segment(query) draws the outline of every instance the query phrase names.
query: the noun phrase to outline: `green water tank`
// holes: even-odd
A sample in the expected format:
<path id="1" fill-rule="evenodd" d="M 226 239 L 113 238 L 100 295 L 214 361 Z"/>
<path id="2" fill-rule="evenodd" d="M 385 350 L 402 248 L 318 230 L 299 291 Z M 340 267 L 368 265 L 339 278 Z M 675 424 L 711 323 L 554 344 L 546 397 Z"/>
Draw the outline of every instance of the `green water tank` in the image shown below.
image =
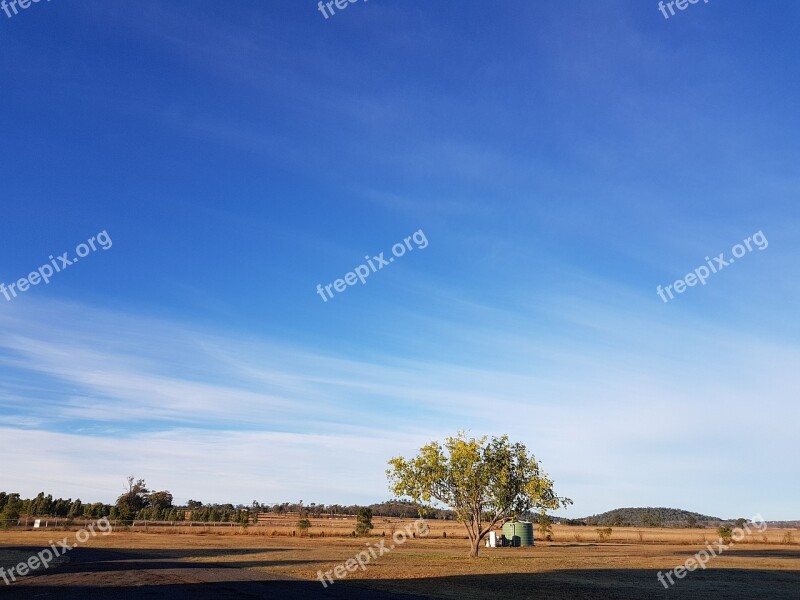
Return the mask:
<path id="1" fill-rule="evenodd" d="M 504 524 L 502 528 L 502 532 L 505 539 L 505 544 L 511 546 L 534 546 L 533 523 L 525 521 L 511 521 Z"/>

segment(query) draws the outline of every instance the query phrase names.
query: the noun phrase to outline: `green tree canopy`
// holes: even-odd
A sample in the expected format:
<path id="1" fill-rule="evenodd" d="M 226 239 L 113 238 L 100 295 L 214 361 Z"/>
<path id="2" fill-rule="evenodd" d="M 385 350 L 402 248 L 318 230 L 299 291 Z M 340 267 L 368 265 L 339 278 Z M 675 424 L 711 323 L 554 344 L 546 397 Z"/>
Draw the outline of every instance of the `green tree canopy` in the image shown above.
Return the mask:
<path id="1" fill-rule="evenodd" d="M 127 491 L 118 497 L 115 507 L 115 512 L 113 516 L 123 520 L 135 518 L 139 511 L 148 506 L 149 491 L 143 479 L 135 480 L 134 476 L 132 475 L 127 478 Z"/>
<path id="2" fill-rule="evenodd" d="M 12 493 L 5 497 L 5 500 L 2 511 L 0 511 L 0 527 L 9 527 L 17 524 L 14 522 L 19 518 L 21 510 L 22 504 L 19 493 Z"/>
<path id="3" fill-rule="evenodd" d="M 168 491 L 160 491 L 156 492 L 150 493 L 147 499 L 149 506 L 156 511 L 162 511 L 170 509 L 173 507 L 173 495 Z"/>
<path id="4" fill-rule="evenodd" d="M 391 483 L 390 488 L 396 496 L 406 496 L 427 506 L 435 500 L 451 508 L 460 522 L 465 526 L 471 546 L 470 555 L 477 558 L 482 539 L 496 526 L 517 515 L 534 510 L 556 509 L 573 503 L 569 498 L 557 496 L 553 489 L 553 481 L 541 470 L 536 459 L 522 443 L 509 443 L 508 436 L 495 437 L 467 438 L 462 431 L 454 437 L 448 437 L 443 445 L 435 441 L 421 448 L 419 455 L 411 459 L 396 457 L 389 461 L 390 468 L 387 473 Z"/>
<path id="5" fill-rule="evenodd" d="M 357 522 L 355 531 L 357 535 L 368 535 L 373 528 L 372 520 L 373 512 L 371 508 L 366 507 L 358 508 L 357 515 Z"/>

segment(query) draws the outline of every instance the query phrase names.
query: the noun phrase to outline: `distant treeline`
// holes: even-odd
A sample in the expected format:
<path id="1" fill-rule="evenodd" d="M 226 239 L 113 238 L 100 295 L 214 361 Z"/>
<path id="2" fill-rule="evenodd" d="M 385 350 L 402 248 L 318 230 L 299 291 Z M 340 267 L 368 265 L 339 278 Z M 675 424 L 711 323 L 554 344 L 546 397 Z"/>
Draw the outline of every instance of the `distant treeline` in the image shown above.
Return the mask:
<path id="1" fill-rule="evenodd" d="M 101 503 L 84 504 L 79 500 L 66 499 L 58 498 L 54 500 L 51 495 L 45 496 L 43 492 L 32 499 L 21 499 L 19 494 L 13 493 L 0 492 L 0 521 L 5 521 L 17 519 L 22 515 L 29 515 L 71 518 L 99 518 L 110 514 L 112 506 Z"/>
<path id="2" fill-rule="evenodd" d="M 242 511 L 231 505 L 212 505 L 204 506 L 200 503 L 194 503 L 194 510 L 184 507 L 172 506 L 172 496 L 167 492 L 154 492 L 141 498 L 141 504 L 132 508 L 125 501 L 112 505 L 101 502 L 86 504 L 79 499 L 53 499 L 51 495 L 46 495 L 42 492 L 32 499 L 22 499 L 18 493 L 0 492 L 0 525 L 26 517 L 59 517 L 69 519 L 95 519 L 103 517 L 119 520 L 146 520 L 185 521 L 190 516 L 197 521 L 223 521 L 244 522 L 249 514 L 244 510 L 245 520 L 242 521 Z"/>
<path id="3" fill-rule="evenodd" d="M 363 506 L 359 505 L 322 504 L 312 503 L 306 505 L 302 501 L 271 504 L 254 501 L 249 505 L 217 504 L 205 504 L 200 501 L 190 500 L 184 505 L 175 505 L 170 491 L 150 491 L 143 480 L 134 480 L 131 476 L 127 482 L 127 491 L 121 495 L 113 505 L 100 502 L 88 504 L 78 500 L 54 498 L 41 492 L 34 498 L 24 499 L 17 493 L 0 492 L 0 527 L 24 517 L 58 517 L 70 519 L 94 519 L 104 517 L 124 521 L 128 520 L 218 522 L 230 522 L 244 524 L 258 522 L 259 514 L 294 515 L 300 518 L 330 518 L 356 515 Z M 368 505 L 375 517 L 418 518 L 421 507 L 415 503 L 397 500 Z M 426 517 L 437 519 L 453 519 L 453 512 L 448 510 L 428 510 Z"/>
<path id="4" fill-rule="evenodd" d="M 735 521 L 679 509 L 659 507 L 655 508 L 647 507 L 645 508 L 620 508 L 573 521 L 577 523 L 582 522 L 589 526 L 620 527 L 630 526 L 635 527 L 665 527 L 698 528 L 716 526 L 721 524 Z"/>
<path id="5" fill-rule="evenodd" d="M 127 482 L 127 491 L 118 498 L 115 504 L 85 503 L 79 500 L 56 498 L 41 492 L 34 498 L 22 499 L 18 493 L 0 492 L 0 527 L 24 517 L 57 517 L 69 519 L 95 519 L 103 517 L 123 521 L 185 521 L 204 522 L 257 523 L 260 514 L 269 513 L 295 518 L 332 518 L 357 515 L 361 508 L 370 508 L 374 517 L 418 518 L 422 507 L 410 501 L 392 500 L 367 506 L 294 502 L 264 503 L 254 501 L 249 505 L 235 504 L 208 504 L 191 499 L 184 505 L 174 505 L 170 491 L 150 491 L 143 480 L 134 480 L 131 476 Z M 550 523 L 579 526 L 626 527 L 655 527 L 698 528 L 745 524 L 746 519 L 724 519 L 679 509 L 646 507 L 648 508 L 621 508 L 579 519 L 567 519 L 546 515 Z M 455 517 L 452 511 L 442 509 L 427 510 L 425 518 L 451 520 Z M 538 522 L 541 517 L 537 514 L 524 514 L 521 518 Z M 798 526 L 798 521 L 787 521 L 773 526 Z"/>
<path id="6" fill-rule="evenodd" d="M 312 503 L 306 505 L 301 502 L 296 503 L 264 504 L 254 502 L 252 506 L 254 512 L 266 512 L 278 514 L 296 513 L 308 517 L 318 518 L 356 515 L 360 509 L 366 507 L 361 505 L 320 504 Z M 381 503 L 377 503 L 365 506 L 371 509 L 375 517 L 417 518 L 422 510 L 421 505 L 409 501 L 397 500 L 390 500 Z M 440 519 L 454 519 L 453 511 L 445 509 L 428 509 L 425 514 L 427 518 Z"/>

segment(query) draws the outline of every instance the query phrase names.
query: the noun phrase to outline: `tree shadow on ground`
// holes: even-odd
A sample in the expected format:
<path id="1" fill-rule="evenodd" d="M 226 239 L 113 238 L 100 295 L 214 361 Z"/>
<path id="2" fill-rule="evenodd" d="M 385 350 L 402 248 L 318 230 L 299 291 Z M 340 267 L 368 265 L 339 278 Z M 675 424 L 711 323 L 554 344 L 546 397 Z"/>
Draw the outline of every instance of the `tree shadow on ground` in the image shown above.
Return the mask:
<path id="1" fill-rule="evenodd" d="M 744 558 L 751 559 L 756 558 L 789 559 L 800 559 L 800 548 L 796 549 L 783 548 L 769 549 L 750 549 L 734 546 L 724 550 L 720 554 L 732 558 Z M 684 556 L 688 558 L 692 557 L 696 553 L 706 549 L 706 545 L 689 547 L 684 551 L 675 551 L 670 554 L 677 556 Z M 712 549 L 717 553 L 717 546 L 712 544 Z M 800 599 L 800 591 L 797 598 Z"/>
<path id="2" fill-rule="evenodd" d="M 800 548 L 796 549 L 790 549 L 786 548 L 778 549 L 751 549 L 737 548 L 730 552 L 729 556 L 734 557 L 739 556 L 749 558 L 779 558 L 800 559 Z M 800 591 L 798 591 L 798 598 L 800 598 Z"/>
<path id="3" fill-rule="evenodd" d="M 161 550 L 154 551 L 144 550 L 133 550 L 76 548 L 65 553 L 66 562 L 54 562 L 50 571 L 40 567 L 29 576 L 42 575 L 56 570 L 66 573 L 104 573 L 147 570 L 151 571 L 164 570 L 221 569 L 262 568 L 297 565 L 309 565 L 309 569 L 316 565 L 330 564 L 330 561 L 302 559 L 252 560 L 235 559 L 216 562 L 212 559 L 234 556 L 247 557 L 259 554 L 280 551 L 275 549 L 245 549 Z M 20 557 L 35 557 L 43 548 L 18 546 L 13 548 L 3 547 L 18 553 Z M 13 563 L 0 564 L 7 569 L 19 563 L 20 559 Z M 180 558 L 202 558 L 205 560 L 180 560 Z"/>

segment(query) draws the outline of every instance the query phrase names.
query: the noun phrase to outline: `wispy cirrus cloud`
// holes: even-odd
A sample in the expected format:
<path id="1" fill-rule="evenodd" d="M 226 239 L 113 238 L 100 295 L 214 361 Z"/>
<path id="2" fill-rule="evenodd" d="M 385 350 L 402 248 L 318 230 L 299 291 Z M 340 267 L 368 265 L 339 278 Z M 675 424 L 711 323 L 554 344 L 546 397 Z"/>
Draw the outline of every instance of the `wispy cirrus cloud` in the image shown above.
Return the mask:
<path id="1" fill-rule="evenodd" d="M 721 458 L 707 435 L 727 415 L 749 415 L 748 438 L 770 440 L 772 451 L 791 435 L 790 419 L 797 416 L 787 401 L 800 387 L 794 375 L 771 381 L 798 357 L 795 348 L 753 333 L 727 331 L 716 324 L 689 320 L 678 330 L 674 322 L 650 315 L 646 304 L 634 315 L 621 309 L 636 302 L 554 302 L 548 309 L 549 320 L 573 331 L 570 335 L 515 329 L 514 312 L 468 302 L 463 309 L 494 322 L 490 329 L 456 320 L 421 325 L 436 336 L 419 348 L 419 356 L 435 355 L 435 338 L 474 340 L 473 350 L 451 358 L 410 359 L 389 354 L 367 358 L 337 352 L 327 344 L 312 349 L 277 340 L 229 335 L 195 326 L 85 306 L 26 303 L 2 320 L 6 334 L 0 342 L 0 368 L 10 385 L 0 399 L 4 411 L 2 444 L 16 455 L 7 479 L 28 489 L 47 488 L 48 475 L 30 478 L 31 470 L 55 459 L 60 472 L 99 487 L 112 486 L 127 470 L 158 478 L 189 496 L 202 496 L 202 473 L 213 467 L 226 478 L 225 493 L 268 496 L 282 484 L 285 494 L 324 501 L 380 499 L 386 495 L 383 468 L 392 455 L 411 452 L 421 444 L 465 428 L 475 433 L 506 433 L 529 444 L 564 488 L 582 491 L 574 514 L 599 510 L 619 502 L 619 494 L 597 479 L 596 473 L 613 470 L 615 482 L 643 504 L 664 503 L 657 467 L 667 469 L 677 455 L 692 459 L 692 466 L 669 476 L 690 486 L 671 493 L 676 504 L 687 505 L 707 469 L 730 470 L 759 462 L 760 452 L 731 446 Z M 758 418 L 752 411 L 756 397 L 761 408 L 775 411 L 779 418 Z M 317 473 L 307 481 L 286 484 L 293 472 Z M 719 511 L 701 490 L 699 503 Z M 205 500 L 232 500 L 226 495 L 205 495 Z M 752 365 L 753 374 L 735 373 Z M 492 360 L 474 360 L 488 352 Z M 739 492 L 737 503 L 749 501 Z"/>

